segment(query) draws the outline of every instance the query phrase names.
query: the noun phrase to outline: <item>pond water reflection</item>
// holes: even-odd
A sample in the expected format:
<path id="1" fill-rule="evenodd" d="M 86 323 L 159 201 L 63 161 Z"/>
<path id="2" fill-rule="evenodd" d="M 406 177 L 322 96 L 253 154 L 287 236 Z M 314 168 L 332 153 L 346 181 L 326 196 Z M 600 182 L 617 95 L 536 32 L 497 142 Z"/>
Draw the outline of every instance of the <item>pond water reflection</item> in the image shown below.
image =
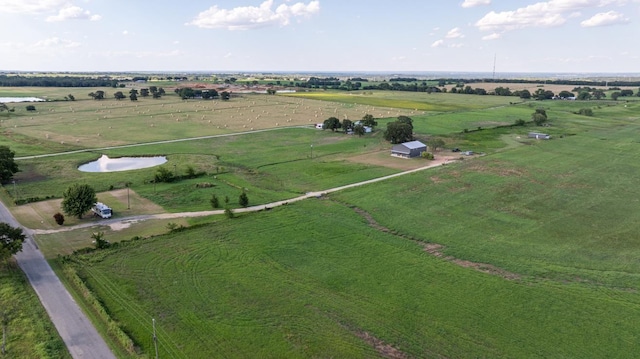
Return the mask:
<path id="1" fill-rule="evenodd" d="M 166 156 L 144 157 L 130 157 L 110 158 L 103 154 L 98 160 L 84 164 L 78 167 L 78 170 L 85 172 L 108 172 L 125 171 L 146 168 L 157 166 L 167 162 Z"/>

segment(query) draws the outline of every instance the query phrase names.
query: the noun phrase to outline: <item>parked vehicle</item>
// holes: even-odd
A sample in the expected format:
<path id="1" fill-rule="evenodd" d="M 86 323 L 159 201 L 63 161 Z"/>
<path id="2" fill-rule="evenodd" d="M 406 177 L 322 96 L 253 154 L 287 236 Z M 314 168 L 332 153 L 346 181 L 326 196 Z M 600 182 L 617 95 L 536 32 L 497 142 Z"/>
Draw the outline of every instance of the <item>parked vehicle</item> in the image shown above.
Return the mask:
<path id="1" fill-rule="evenodd" d="M 96 202 L 92 208 L 92 212 L 94 212 L 94 215 L 98 216 L 104 219 L 111 218 L 112 216 L 112 209 L 105 204 L 100 202 Z"/>

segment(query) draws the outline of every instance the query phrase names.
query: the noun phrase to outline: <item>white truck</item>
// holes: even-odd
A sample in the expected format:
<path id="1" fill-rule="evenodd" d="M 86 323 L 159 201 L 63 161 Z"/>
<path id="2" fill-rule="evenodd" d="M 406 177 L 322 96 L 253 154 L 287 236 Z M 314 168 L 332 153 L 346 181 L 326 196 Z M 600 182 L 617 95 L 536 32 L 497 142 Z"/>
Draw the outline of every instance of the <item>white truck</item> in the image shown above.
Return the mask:
<path id="1" fill-rule="evenodd" d="M 105 204 L 101 202 L 96 202 L 92 208 L 94 215 L 98 216 L 104 219 L 111 218 L 112 216 L 112 209 Z"/>

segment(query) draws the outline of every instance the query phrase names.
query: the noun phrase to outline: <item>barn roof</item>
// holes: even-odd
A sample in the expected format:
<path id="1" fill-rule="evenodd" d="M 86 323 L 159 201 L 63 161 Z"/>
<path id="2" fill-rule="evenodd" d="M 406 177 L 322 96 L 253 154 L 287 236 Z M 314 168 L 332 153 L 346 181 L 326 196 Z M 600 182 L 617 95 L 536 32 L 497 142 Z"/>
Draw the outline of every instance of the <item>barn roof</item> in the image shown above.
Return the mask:
<path id="1" fill-rule="evenodd" d="M 409 149 L 416 149 L 426 147 L 426 145 L 419 141 L 412 141 L 403 143 L 401 144 Z"/>

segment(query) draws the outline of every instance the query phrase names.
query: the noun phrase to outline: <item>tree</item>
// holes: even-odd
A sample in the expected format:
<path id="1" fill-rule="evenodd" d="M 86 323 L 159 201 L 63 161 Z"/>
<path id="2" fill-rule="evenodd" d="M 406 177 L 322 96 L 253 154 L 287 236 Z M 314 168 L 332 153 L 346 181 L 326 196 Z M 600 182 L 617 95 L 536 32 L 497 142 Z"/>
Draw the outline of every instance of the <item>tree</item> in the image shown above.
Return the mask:
<path id="1" fill-rule="evenodd" d="M 14 160 L 15 152 L 10 150 L 10 148 L 6 146 L 0 146 L 0 182 L 6 182 L 12 179 L 15 173 L 19 172 L 18 166 Z"/>
<path id="2" fill-rule="evenodd" d="M 224 211 L 225 216 L 230 219 L 234 218 L 234 213 L 232 209 L 228 207 L 226 207 Z"/>
<path id="3" fill-rule="evenodd" d="M 353 130 L 355 134 L 361 137 L 362 136 L 366 133 L 364 126 L 362 124 L 358 124 L 354 126 Z"/>
<path id="4" fill-rule="evenodd" d="M 363 117 L 361 122 L 363 126 L 373 127 L 377 126 L 378 123 L 375 120 L 373 116 L 374 115 L 366 114 Z"/>
<path id="5" fill-rule="evenodd" d="M 153 94 L 157 93 L 158 91 L 158 90 L 157 86 L 150 86 L 149 89 L 149 91 Z"/>
<path id="6" fill-rule="evenodd" d="M 564 90 L 565 91 L 561 91 L 558 96 L 559 97 L 563 99 L 565 99 L 575 97 L 575 94 L 571 92 Z"/>
<path id="7" fill-rule="evenodd" d="M 427 140 L 427 144 L 431 150 L 435 152 L 436 151 L 439 149 L 442 149 L 445 145 L 445 141 L 439 138 L 431 138 L 428 142 Z"/>
<path id="8" fill-rule="evenodd" d="M 131 101 L 137 101 L 138 99 L 136 93 L 130 93 L 130 96 L 129 97 Z"/>
<path id="9" fill-rule="evenodd" d="M 542 100 L 551 99 L 554 97 L 554 93 L 551 91 L 542 89 L 538 89 L 535 93 L 534 96 L 536 100 Z"/>
<path id="10" fill-rule="evenodd" d="M 606 98 L 606 95 L 604 91 L 600 89 L 596 89 L 592 91 L 592 93 L 593 97 L 597 100 L 599 100 L 603 98 Z"/>
<path id="11" fill-rule="evenodd" d="M 240 194 L 239 199 L 239 205 L 243 207 L 247 207 L 249 203 L 249 201 L 248 197 L 244 191 Z"/>
<path id="12" fill-rule="evenodd" d="M 410 117 L 406 116 L 398 116 L 397 119 L 398 122 L 404 123 L 408 124 L 411 128 L 413 131 L 413 121 Z"/>
<path id="13" fill-rule="evenodd" d="M 539 126 L 548 120 L 546 112 L 544 109 L 538 108 L 532 115 L 532 119 L 535 124 Z"/>
<path id="14" fill-rule="evenodd" d="M 210 200 L 210 203 L 211 205 L 214 209 L 219 208 L 220 202 L 219 204 L 219 199 L 216 194 L 213 194 Z"/>
<path id="15" fill-rule="evenodd" d="M 518 91 L 518 96 L 522 99 L 529 99 L 531 98 L 531 94 L 529 90 L 525 89 L 524 90 Z"/>
<path id="16" fill-rule="evenodd" d="M 26 110 L 30 112 L 35 111 L 36 111 L 36 107 L 33 105 L 27 105 L 26 108 Z"/>
<path id="17" fill-rule="evenodd" d="M 344 119 L 342 123 L 342 128 L 345 133 L 346 133 L 353 129 L 353 123 L 352 121 L 348 119 Z"/>
<path id="18" fill-rule="evenodd" d="M 71 94 L 70 94 L 66 97 L 71 101 L 75 101 L 75 97 Z"/>
<path id="19" fill-rule="evenodd" d="M 0 103 L 0 112 L 5 111 L 9 111 L 9 107 L 4 103 Z"/>
<path id="20" fill-rule="evenodd" d="M 26 238 L 21 228 L 16 228 L 12 227 L 8 224 L 3 222 L 4 223 L 0 223 L 0 258 L 7 260 L 13 255 L 21 251 L 23 243 Z"/>
<path id="21" fill-rule="evenodd" d="M 580 100 L 590 100 L 592 96 L 588 91 L 582 91 L 578 94 L 577 99 Z"/>
<path id="22" fill-rule="evenodd" d="M 341 127 L 341 124 L 339 119 L 335 117 L 330 117 L 323 122 L 323 129 L 329 129 L 335 132 L 335 131 Z"/>
<path id="23" fill-rule="evenodd" d="M 62 208 L 65 213 L 69 215 L 77 216 L 77 218 L 81 219 L 83 214 L 89 210 L 97 200 L 95 190 L 90 186 L 86 184 L 73 184 L 64 191 L 63 195 Z"/>
<path id="24" fill-rule="evenodd" d="M 225 91 L 223 91 L 220 95 L 222 100 L 226 101 L 230 99 L 230 95 L 231 96 L 229 92 Z"/>
<path id="25" fill-rule="evenodd" d="M 149 95 L 149 89 L 145 88 L 144 88 L 140 90 L 140 96 L 143 97 L 148 97 Z"/>
<path id="26" fill-rule="evenodd" d="M 611 93 L 610 95 L 612 100 L 617 101 L 617 99 L 621 96 L 621 92 L 616 91 L 616 92 Z"/>
<path id="27" fill-rule="evenodd" d="M 104 99 L 105 95 L 105 92 L 101 90 L 97 90 L 99 91 L 89 93 L 89 96 L 93 98 L 95 100 L 100 100 Z"/>
<path id="28" fill-rule="evenodd" d="M 118 91 L 114 93 L 114 96 L 116 100 L 120 100 L 126 98 L 126 94 L 125 96 L 122 91 Z"/>
<path id="29" fill-rule="evenodd" d="M 412 135 L 413 131 L 410 125 L 406 123 L 395 121 L 387 124 L 387 128 L 384 134 L 385 140 L 389 141 L 393 144 L 401 143 L 410 141 L 414 138 Z"/>

